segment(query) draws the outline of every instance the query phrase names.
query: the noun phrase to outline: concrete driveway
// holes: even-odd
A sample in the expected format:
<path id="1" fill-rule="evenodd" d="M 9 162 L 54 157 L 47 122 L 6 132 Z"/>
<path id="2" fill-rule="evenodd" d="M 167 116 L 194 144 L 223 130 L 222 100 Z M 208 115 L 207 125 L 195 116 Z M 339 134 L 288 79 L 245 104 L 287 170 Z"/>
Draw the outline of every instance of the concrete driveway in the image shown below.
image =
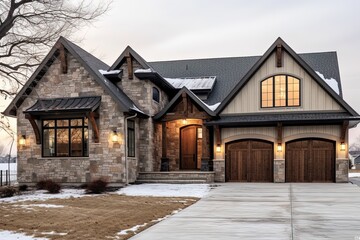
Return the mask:
<path id="1" fill-rule="evenodd" d="M 254 239 L 258 240 L 265 239 L 309 239 L 313 240 L 317 239 L 360 240 L 360 188 L 354 184 L 322 184 L 318 183 L 304 184 L 244 183 L 228 183 L 222 184 L 211 191 L 209 195 L 190 207 L 131 238 L 133 240 L 143 239 L 152 240 L 190 239 L 199 240 L 204 239 L 208 240 L 215 239 Z"/>

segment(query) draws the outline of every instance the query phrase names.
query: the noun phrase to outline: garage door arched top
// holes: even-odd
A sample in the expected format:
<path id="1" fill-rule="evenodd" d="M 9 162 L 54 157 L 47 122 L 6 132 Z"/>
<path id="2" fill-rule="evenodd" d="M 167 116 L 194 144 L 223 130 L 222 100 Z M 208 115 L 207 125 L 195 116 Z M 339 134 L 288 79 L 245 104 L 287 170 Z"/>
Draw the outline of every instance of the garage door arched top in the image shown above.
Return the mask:
<path id="1" fill-rule="evenodd" d="M 273 182 L 273 143 L 268 141 L 261 140 L 255 139 L 247 139 L 245 140 L 239 140 L 231 142 L 226 144 L 226 150 L 225 165 L 226 171 L 225 175 L 226 181 L 243 182 Z"/>
<path id="2" fill-rule="evenodd" d="M 307 139 L 300 139 L 292 141 L 286 143 L 285 164 L 285 174 L 286 182 L 335 182 L 335 142 L 327 139 L 313 138 Z"/>

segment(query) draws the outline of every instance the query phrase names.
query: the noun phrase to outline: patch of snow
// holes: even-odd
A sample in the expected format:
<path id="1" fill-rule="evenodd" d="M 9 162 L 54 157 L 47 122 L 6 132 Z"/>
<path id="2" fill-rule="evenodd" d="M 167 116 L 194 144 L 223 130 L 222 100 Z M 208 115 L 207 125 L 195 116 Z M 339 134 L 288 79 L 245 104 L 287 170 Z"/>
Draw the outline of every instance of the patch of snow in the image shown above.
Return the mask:
<path id="1" fill-rule="evenodd" d="M 134 105 L 132 105 L 134 106 L 130 108 L 141 113 L 146 114 L 138 108 Z"/>
<path id="2" fill-rule="evenodd" d="M 48 238 L 36 238 L 32 236 L 28 236 L 22 233 L 18 233 L 11 231 L 1 231 L 0 229 L 0 239 L 9 240 L 20 240 L 18 239 L 25 240 L 48 240 Z"/>
<path id="3" fill-rule="evenodd" d="M 165 80 L 171 84 L 174 88 L 179 89 L 183 88 L 184 86 L 189 89 L 192 90 L 197 90 L 212 89 L 216 79 L 216 76 L 209 76 L 205 77 L 198 77 L 178 78 L 164 78 Z"/>
<path id="4" fill-rule="evenodd" d="M 26 204 L 24 205 L 14 205 L 15 207 L 19 207 L 29 209 L 29 207 L 34 207 L 49 208 L 61 208 L 65 207 L 64 205 L 60 205 L 48 204 L 30 204 L 26 205 Z"/>
<path id="5" fill-rule="evenodd" d="M 338 94 L 340 93 L 338 83 L 336 80 L 337 79 L 331 78 L 329 79 L 325 78 L 323 74 L 317 71 L 315 71 L 318 75 L 319 76 Z"/>
<path id="6" fill-rule="evenodd" d="M 123 230 L 116 234 L 121 235 L 127 235 L 129 231 L 130 232 L 135 232 L 142 227 L 146 226 L 148 224 L 146 223 L 145 223 L 141 225 L 137 225 L 131 228 Z"/>
<path id="7" fill-rule="evenodd" d="M 349 175 L 347 176 L 352 177 L 360 177 L 360 173 L 349 173 Z"/>
<path id="8" fill-rule="evenodd" d="M 68 234 L 69 233 L 58 233 L 54 231 L 50 231 L 52 232 L 41 232 L 41 234 L 46 235 L 51 235 L 64 236 Z"/>
<path id="9" fill-rule="evenodd" d="M 142 184 L 138 185 L 130 185 L 119 190 L 115 193 L 131 196 L 144 196 L 165 197 L 195 197 L 200 198 L 206 196 L 210 190 L 209 184 Z"/>
<path id="10" fill-rule="evenodd" d="M 102 70 L 100 68 L 99 72 L 103 75 L 116 74 L 118 74 L 122 71 L 120 70 L 110 70 L 112 71 Z"/>
<path id="11" fill-rule="evenodd" d="M 149 73 L 153 72 L 152 69 L 148 68 L 149 69 L 139 69 L 135 70 L 135 73 Z"/>
<path id="12" fill-rule="evenodd" d="M 219 103 L 217 103 L 213 105 L 209 105 L 205 103 L 204 103 L 211 111 L 215 111 L 221 103 L 220 101 Z"/>
<path id="13" fill-rule="evenodd" d="M 85 196 L 87 196 L 84 190 L 76 189 L 64 189 L 58 194 L 48 194 L 47 191 L 43 190 L 39 190 L 37 191 L 24 193 L 21 195 L 14 196 L 9 198 L 4 198 L 0 199 L 0 202 L 12 202 L 33 201 L 44 201 L 50 199 L 60 199 L 77 198 Z"/>

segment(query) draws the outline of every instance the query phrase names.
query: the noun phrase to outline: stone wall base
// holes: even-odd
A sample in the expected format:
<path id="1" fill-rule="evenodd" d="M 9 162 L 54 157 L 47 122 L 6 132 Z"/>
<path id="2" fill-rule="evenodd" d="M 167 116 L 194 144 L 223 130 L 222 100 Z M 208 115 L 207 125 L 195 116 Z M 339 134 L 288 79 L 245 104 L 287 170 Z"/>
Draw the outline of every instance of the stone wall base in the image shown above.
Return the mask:
<path id="1" fill-rule="evenodd" d="M 344 183 L 349 181 L 348 177 L 349 167 L 349 159 L 336 159 L 335 165 L 336 171 L 336 183 Z"/>
<path id="2" fill-rule="evenodd" d="M 225 182 L 225 160 L 223 159 L 214 159 L 213 162 L 213 169 L 215 174 L 214 178 L 215 182 Z"/>
<path id="3" fill-rule="evenodd" d="M 274 182 L 277 183 L 284 183 L 285 181 L 285 159 L 274 159 Z"/>

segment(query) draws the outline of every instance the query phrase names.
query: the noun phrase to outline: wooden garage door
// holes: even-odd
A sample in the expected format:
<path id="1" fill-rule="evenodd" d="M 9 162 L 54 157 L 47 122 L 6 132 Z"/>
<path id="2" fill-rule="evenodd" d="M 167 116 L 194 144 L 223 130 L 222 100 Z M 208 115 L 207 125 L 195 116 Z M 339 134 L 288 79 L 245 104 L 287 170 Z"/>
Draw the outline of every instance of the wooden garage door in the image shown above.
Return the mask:
<path id="1" fill-rule="evenodd" d="M 226 145 L 226 181 L 249 182 L 273 182 L 273 144 L 269 142 L 260 141 L 256 140 L 243 140 L 241 141 L 233 142 Z"/>
<path id="2" fill-rule="evenodd" d="M 286 162 L 286 182 L 334 182 L 335 174 L 335 146 L 334 142 L 325 140 L 313 139 L 304 139 L 301 140 L 290 142 L 286 144 L 286 152 L 285 156 Z"/>

